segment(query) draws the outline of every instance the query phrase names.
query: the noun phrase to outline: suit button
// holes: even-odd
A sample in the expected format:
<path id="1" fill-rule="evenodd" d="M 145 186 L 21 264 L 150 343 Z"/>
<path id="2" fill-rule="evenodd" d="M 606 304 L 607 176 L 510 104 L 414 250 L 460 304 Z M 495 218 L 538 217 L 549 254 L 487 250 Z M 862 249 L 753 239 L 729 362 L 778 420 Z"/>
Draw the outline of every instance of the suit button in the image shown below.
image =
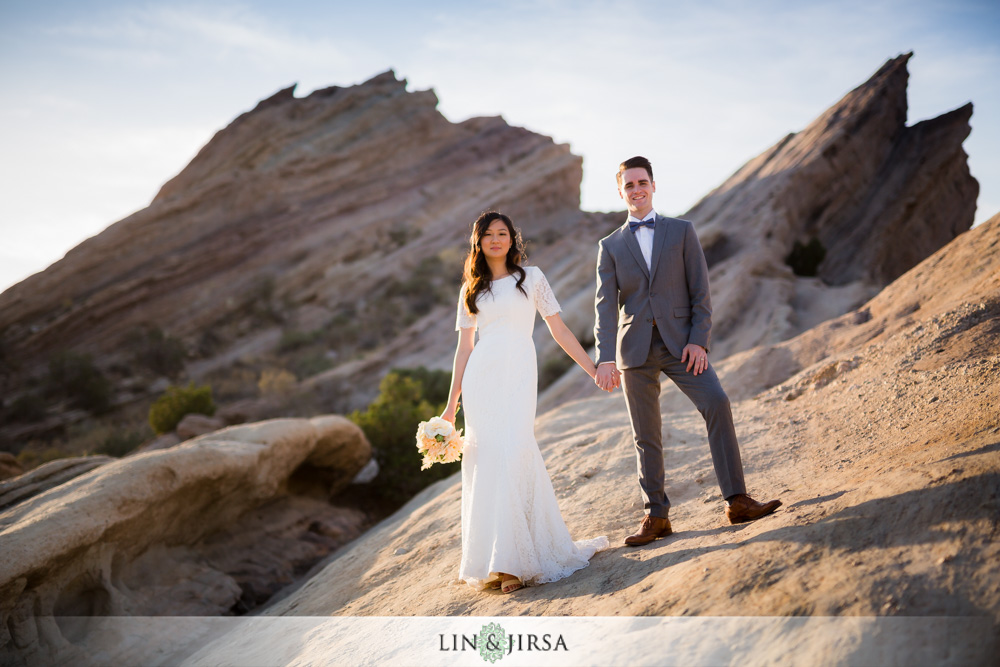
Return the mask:
<path id="1" fill-rule="evenodd" d="M 655 298 L 656 296 L 656 294 L 651 292 L 649 295 L 651 298 Z"/>

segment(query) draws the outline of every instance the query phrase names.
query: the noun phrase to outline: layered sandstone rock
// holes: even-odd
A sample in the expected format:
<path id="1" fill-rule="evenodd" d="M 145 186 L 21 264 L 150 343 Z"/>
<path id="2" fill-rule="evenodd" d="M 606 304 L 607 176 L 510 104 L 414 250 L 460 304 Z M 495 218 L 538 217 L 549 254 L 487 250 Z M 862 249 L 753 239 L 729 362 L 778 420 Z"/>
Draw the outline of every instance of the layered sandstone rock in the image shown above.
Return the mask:
<path id="1" fill-rule="evenodd" d="M 556 227 L 553 218 L 579 217 L 581 159 L 548 138 L 507 124 L 500 118 L 476 118 L 452 124 L 436 110 L 437 99 L 432 91 L 409 92 L 390 71 L 357 86 L 328 88 L 297 99 L 290 88 L 274 95 L 218 133 L 183 171 L 165 185 L 150 205 L 71 250 L 61 261 L 0 294 L 0 331 L 7 364 L 0 389 L 13 401 L 46 371 L 49 358 L 65 348 L 92 355 L 97 365 L 114 376 L 119 405 L 149 393 L 155 377 L 130 379 L 127 374 L 141 372 L 127 345 L 130 334 L 155 327 L 184 343 L 188 377 L 198 380 L 214 370 L 273 352 L 281 344 L 283 332 L 321 332 L 332 364 L 343 367 L 358 356 L 386 361 L 385 348 L 404 345 L 403 329 L 433 311 L 432 323 L 451 310 L 458 291 L 461 257 L 472 220 L 484 209 L 497 206 L 540 231 Z M 350 373 L 362 406 L 379 383 L 378 374 Z M 19 445 L 33 436 L 30 427 L 8 424 L 0 438 Z M 431 343 L 418 340 L 410 349 L 419 352 Z"/>
<path id="2" fill-rule="evenodd" d="M 317 560 L 360 533 L 366 525 L 362 512 L 331 506 L 327 497 L 345 487 L 370 459 L 371 449 L 360 429 L 342 417 L 326 416 L 309 419 L 285 419 L 234 427 L 200 437 L 168 450 L 150 452 L 107 463 L 0 511 L 0 541 L 3 545 L 0 579 L 0 657 L 50 663 L 57 654 L 68 660 L 76 653 L 55 617 L 102 615 L 128 616 L 213 615 L 245 612 L 269 598 Z"/>
<path id="3" fill-rule="evenodd" d="M 713 341 L 710 356 L 715 362 L 752 347 L 780 342 L 853 309 L 973 224 L 979 183 L 971 176 L 962 143 L 970 131 L 971 103 L 933 119 L 907 126 L 907 64 L 911 53 L 889 60 L 867 82 L 853 90 L 804 129 L 787 137 L 748 163 L 681 217 L 694 221 L 710 267 L 713 309 Z M 825 249 L 825 258 L 818 264 L 816 277 L 796 275 L 786 261 L 797 243 L 804 245 L 815 239 Z M 542 399 L 543 410 L 570 398 L 587 396 L 591 385 L 579 376 L 568 376 Z"/>
<path id="4" fill-rule="evenodd" d="M 540 417 L 535 428 L 567 525 L 575 539 L 609 534 L 613 547 L 565 580 L 508 594 L 475 590 L 459 580 L 461 492 L 458 476 L 439 482 L 336 556 L 303 587 L 266 610 L 271 616 L 607 616 L 708 616 L 713 628 L 726 617 L 899 617 L 900 622 L 926 616 L 953 629 L 927 637 L 909 636 L 915 646 L 890 644 L 893 632 L 865 631 L 848 641 L 795 643 L 803 636 L 787 625 L 780 634 L 712 635 L 691 643 L 666 635 L 658 637 L 664 652 L 694 651 L 694 663 L 713 663 L 724 650 L 741 650 L 763 662 L 782 661 L 793 651 L 804 661 L 880 662 L 918 647 L 918 654 L 978 663 L 993 654 L 1000 621 L 1000 584 L 996 572 L 1000 469 L 996 407 L 1000 402 L 1000 214 L 957 239 L 907 273 L 862 308 L 779 346 L 753 349 L 740 357 L 770 356 L 773 388 L 734 404 L 750 493 L 760 497 L 781 497 L 785 504 L 772 516 L 736 527 L 726 523 L 700 416 L 692 407 L 664 412 L 664 435 L 673 535 L 639 549 L 622 546 L 620 539 L 637 527 L 642 510 L 627 415 L 620 396 L 602 396 L 565 405 Z M 292 625 L 260 623 L 261 641 L 246 644 L 247 631 L 238 628 L 198 652 L 196 665 L 243 659 L 277 660 L 291 648 L 278 630 Z M 298 660 L 320 662 L 364 647 L 346 632 L 315 641 L 305 625 L 294 643 Z M 745 362 L 728 370 L 753 378 L 755 367 Z M 777 364 L 782 355 L 800 359 L 796 364 Z"/>
<path id="5" fill-rule="evenodd" d="M 619 225 L 624 215 L 585 213 L 578 210 L 581 161 L 564 146 L 493 117 L 452 124 L 439 114 L 432 91 L 412 92 L 388 72 L 356 87 L 319 90 L 302 99 L 282 90 L 220 131 L 181 174 L 165 184 L 151 205 L 75 248 L 63 260 L 0 295 L 0 333 L 17 366 L 3 376 L 12 401 L 44 372 L 48 358 L 64 348 L 93 353 L 99 366 L 113 372 L 119 404 L 150 399 L 155 378 L 144 376 L 124 344 L 135 331 L 152 325 L 182 340 L 188 354 L 184 375 L 200 381 L 221 370 L 268 357 L 304 334 L 322 340 L 314 370 L 296 370 L 316 411 L 343 411 L 366 406 L 387 369 L 404 366 L 450 367 L 454 346 L 454 307 L 470 222 L 486 207 L 500 207 L 525 229 L 531 261 L 543 268 L 553 284 L 571 328 L 585 342 L 592 338 L 595 241 Z M 695 222 L 710 262 L 715 312 L 713 359 L 791 337 L 861 304 L 889 281 L 972 224 L 977 189 L 960 144 L 969 131 L 971 106 L 906 127 L 906 55 L 896 58 L 807 127 L 750 161 L 686 215 Z M 84 413 L 59 410 L 40 423 L 0 425 L 0 442 L 18 446 Z M 795 244 L 816 238 L 828 251 L 816 278 L 796 276 L 784 261 Z M 576 369 L 542 398 L 542 410 L 594 391 L 585 376 Z M 535 336 L 544 375 L 552 376 L 567 366 L 540 322 Z"/>
<path id="6" fill-rule="evenodd" d="M 144 633 L 145 653 L 92 632 L 83 642 L 114 655 L 136 658 L 173 652 L 193 664 L 325 662 L 351 656 L 421 655 L 440 660 L 438 644 L 426 650 L 428 631 L 469 633 L 470 618 L 532 616 L 532 631 L 546 617 L 557 632 L 573 628 L 565 616 L 623 617 L 617 634 L 596 641 L 578 662 L 648 658 L 649 639 L 663 652 L 703 665 L 737 653 L 764 663 L 779 662 L 792 653 L 806 661 L 983 664 L 996 652 L 1000 618 L 1000 585 L 995 574 L 1000 432 L 993 409 L 1000 397 L 1000 219 L 999 215 L 945 247 L 849 316 L 776 346 L 747 352 L 752 355 L 775 349 L 812 356 L 817 362 L 803 370 L 776 364 L 782 384 L 735 405 L 751 491 L 760 496 L 780 495 L 786 503 L 772 517 L 733 527 L 724 521 L 700 416 L 694 410 L 667 412 L 665 426 L 673 535 L 642 548 L 612 547 L 567 579 L 509 594 L 473 590 L 457 579 L 460 548 L 458 478 L 440 482 L 332 559 L 297 591 L 268 608 L 264 617 L 211 624 L 213 633 L 168 622 Z M 618 397 L 599 397 L 557 408 L 540 419 L 536 427 L 564 516 L 575 538 L 606 533 L 619 538 L 634 529 L 641 511 L 626 416 Z M 385 616 L 422 616 L 418 634 L 384 623 Z M 628 616 L 669 616 L 691 624 L 638 624 Z M 98 628 L 130 627 L 117 619 L 101 619 Z M 329 615 L 343 616 L 344 623 L 318 620 Z"/>

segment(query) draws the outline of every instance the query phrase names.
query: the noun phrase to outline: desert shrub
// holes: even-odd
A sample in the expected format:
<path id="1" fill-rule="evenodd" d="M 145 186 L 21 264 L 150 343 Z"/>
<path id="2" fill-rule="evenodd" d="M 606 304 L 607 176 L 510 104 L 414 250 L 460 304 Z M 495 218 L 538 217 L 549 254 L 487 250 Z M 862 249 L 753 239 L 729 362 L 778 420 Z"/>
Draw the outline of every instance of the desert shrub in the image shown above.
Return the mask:
<path id="1" fill-rule="evenodd" d="M 326 355 L 324 351 L 316 351 L 311 353 L 297 356 L 292 360 L 291 365 L 295 376 L 301 379 L 310 377 L 316 375 L 333 367 L 333 363 Z"/>
<path id="2" fill-rule="evenodd" d="M 276 301 L 276 282 L 273 275 L 257 275 L 242 295 L 240 302 L 239 312 L 258 323 L 282 323 L 285 318 L 281 308 L 281 304 Z"/>
<path id="3" fill-rule="evenodd" d="M 199 356 L 204 357 L 210 356 L 222 349 L 224 340 L 215 329 L 214 327 L 208 327 L 201 332 L 195 345 L 195 351 Z"/>
<path id="4" fill-rule="evenodd" d="M 795 275 L 806 277 L 813 277 L 817 275 L 818 267 L 826 255 L 826 250 L 818 238 L 813 237 L 806 245 L 796 240 L 790 253 L 785 259 L 786 264 L 791 267 Z"/>
<path id="5" fill-rule="evenodd" d="M 417 368 L 403 369 L 394 368 L 392 372 L 403 378 L 411 378 L 420 384 L 422 389 L 422 396 L 430 403 L 435 406 L 440 406 L 441 410 L 445 407 L 450 391 L 451 375 L 450 371 L 438 370 L 430 370 L 422 366 Z"/>
<path id="6" fill-rule="evenodd" d="M 111 406 L 112 384 L 94 364 L 90 355 L 77 353 L 70 351 L 63 351 L 50 358 L 46 385 L 50 394 L 68 398 L 73 405 L 96 414 L 107 411 Z"/>
<path id="7" fill-rule="evenodd" d="M 15 399 L 8 405 L 4 406 L 3 415 L 5 421 L 16 422 L 36 422 L 41 420 L 47 415 L 47 407 L 43 398 L 36 394 L 23 394 Z"/>
<path id="8" fill-rule="evenodd" d="M 567 354 L 557 353 L 556 355 L 549 358 L 543 363 L 540 370 L 538 379 L 539 389 L 544 389 L 552 384 L 573 366 L 574 362 Z"/>
<path id="9" fill-rule="evenodd" d="M 258 385 L 259 391 L 262 396 L 284 396 L 290 394 L 295 387 L 296 383 L 296 377 L 289 371 L 282 369 L 265 369 L 262 373 Z"/>
<path id="10" fill-rule="evenodd" d="M 186 353 L 183 343 L 178 339 L 170 336 L 157 327 L 141 327 L 133 330 L 126 336 L 125 343 L 137 365 L 147 369 L 157 375 L 164 376 L 172 379 L 177 377 L 183 369 Z"/>
<path id="11" fill-rule="evenodd" d="M 410 241 L 419 237 L 422 233 L 421 229 L 403 225 L 397 225 L 388 231 L 389 241 L 396 247 L 401 247 Z"/>
<path id="12" fill-rule="evenodd" d="M 23 449 L 16 457 L 17 461 L 22 467 L 26 471 L 30 470 L 48 462 L 59 459 L 66 458 L 79 455 L 78 453 L 68 450 L 58 445 L 40 446 L 33 442 Z"/>
<path id="13" fill-rule="evenodd" d="M 440 397 L 441 374 L 450 376 L 446 371 L 431 371 L 422 368 L 402 370 L 395 369 L 386 375 L 380 384 L 380 393 L 364 412 L 356 411 L 349 416 L 363 431 L 375 450 L 374 455 L 380 468 L 378 488 L 385 499 L 400 505 L 429 484 L 449 476 L 460 469 L 460 463 L 438 464 L 427 470 L 421 471 L 421 458 L 415 446 L 415 435 L 418 424 L 440 413 L 444 407 L 443 402 L 436 405 L 429 400 L 429 396 Z M 447 400 L 447 389 L 443 397 Z"/>
<path id="14" fill-rule="evenodd" d="M 324 333 L 322 329 L 310 331 L 304 331 L 292 329 L 284 331 L 280 340 L 278 348 L 278 352 L 287 352 L 294 351 L 312 344 L 321 340 Z"/>
<path id="15" fill-rule="evenodd" d="M 95 449 L 95 453 L 118 457 L 122 457 L 136 449 L 147 437 L 143 430 L 139 429 L 117 429 L 106 436 L 100 444 Z"/>
<path id="16" fill-rule="evenodd" d="M 210 386 L 206 385 L 199 387 L 190 382 L 186 387 L 172 386 L 168 387 L 164 394 L 154 402 L 149 411 L 149 423 L 156 434 L 163 434 L 174 430 L 183 417 L 188 414 L 201 414 L 209 416 L 214 414 L 216 407 L 212 399 L 212 391 Z"/>

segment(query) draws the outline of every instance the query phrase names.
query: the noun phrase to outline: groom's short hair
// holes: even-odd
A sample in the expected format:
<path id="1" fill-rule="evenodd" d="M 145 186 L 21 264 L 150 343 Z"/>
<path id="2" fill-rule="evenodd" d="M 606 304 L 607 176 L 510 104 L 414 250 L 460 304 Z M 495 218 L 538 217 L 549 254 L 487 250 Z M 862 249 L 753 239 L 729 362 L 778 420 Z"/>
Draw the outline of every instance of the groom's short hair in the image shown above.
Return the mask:
<path id="1" fill-rule="evenodd" d="M 648 173 L 650 181 L 653 181 L 653 172 L 651 164 L 649 160 L 642 156 L 636 156 L 626 160 L 620 164 L 616 177 L 618 185 L 621 186 L 622 182 L 622 175 L 625 170 L 633 168 L 644 168 Z"/>

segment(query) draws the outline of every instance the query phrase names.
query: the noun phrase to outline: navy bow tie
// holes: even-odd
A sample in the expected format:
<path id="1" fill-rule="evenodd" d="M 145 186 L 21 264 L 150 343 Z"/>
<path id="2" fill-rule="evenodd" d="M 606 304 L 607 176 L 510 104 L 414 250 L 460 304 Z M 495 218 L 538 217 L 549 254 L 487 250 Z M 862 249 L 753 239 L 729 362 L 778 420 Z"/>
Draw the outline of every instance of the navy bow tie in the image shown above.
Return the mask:
<path id="1" fill-rule="evenodd" d="M 630 231 L 635 232 L 639 228 L 645 226 L 654 227 L 655 218 L 652 218 L 642 221 L 629 220 L 628 222 Z"/>

